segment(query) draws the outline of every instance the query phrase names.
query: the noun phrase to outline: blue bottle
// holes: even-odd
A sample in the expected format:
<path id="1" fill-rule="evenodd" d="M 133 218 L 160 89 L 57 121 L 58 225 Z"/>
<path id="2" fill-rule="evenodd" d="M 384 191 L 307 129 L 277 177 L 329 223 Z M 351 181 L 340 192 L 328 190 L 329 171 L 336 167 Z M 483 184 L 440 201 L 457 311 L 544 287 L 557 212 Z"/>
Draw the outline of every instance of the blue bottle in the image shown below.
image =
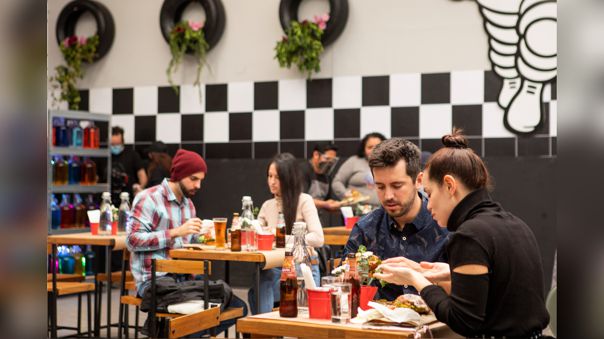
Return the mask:
<path id="1" fill-rule="evenodd" d="M 85 268 L 86 276 L 90 276 L 94 275 L 95 251 L 92 251 L 91 245 L 87 245 L 86 250 L 84 254 L 85 261 L 86 263 Z"/>
<path id="2" fill-rule="evenodd" d="M 77 156 L 75 156 L 70 159 L 69 163 L 68 176 L 68 180 L 69 184 L 80 184 L 81 180 L 81 170 L 82 172 L 81 164 Z"/>
<path id="3" fill-rule="evenodd" d="M 71 146 L 76 147 L 82 147 L 83 145 L 83 131 L 81 127 L 79 126 L 79 122 L 75 120 L 71 120 Z"/>
<path id="4" fill-rule="evenodd" d="M 54 229 L 60 229 L 61 213 L 58 200 L 54 194 L 53 193 L 51 200 L 51 228 Z"/>
<path id="5" fill-rule="evenodd" d="M 63 273 L 68 274 L 73 274 L 75 271 L 75 260 L 72 254 L 72 249 L 70 248 L 66 248 L 64 252 L 62 266 Z"/>

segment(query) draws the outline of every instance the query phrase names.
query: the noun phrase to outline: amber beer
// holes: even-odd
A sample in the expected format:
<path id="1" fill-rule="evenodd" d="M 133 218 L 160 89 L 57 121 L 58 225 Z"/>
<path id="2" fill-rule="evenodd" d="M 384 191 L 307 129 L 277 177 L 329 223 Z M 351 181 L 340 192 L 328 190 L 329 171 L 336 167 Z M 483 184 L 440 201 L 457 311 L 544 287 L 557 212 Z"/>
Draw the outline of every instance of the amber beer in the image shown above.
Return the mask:
<path id="1" fill-rule="evenodd" d="M 231 237 L 231 251 L 236 252 L 240 252 L 241 250 L 241 229 L 239 223 L 239 214 L 234 212 L 233 216 L 231 229 L 230 233 Z"/>
<path id="2" fill-rule="evenodd" d="M 290 251 L 286 251 L 280 281 L 280 298 L 279 315 L 282 317 L 297 317 L 298 312 L 297 305 L 297 292 L 298 288 L 296 274 L 292 252 Z"/>
<path id="3" fill-rule="evenodd" d="M 215 231 L 215 243 L 216 249 L 225 249 L 226 247 L 226 230 L 227 218 L 214 218 L 213 220 Z"/>

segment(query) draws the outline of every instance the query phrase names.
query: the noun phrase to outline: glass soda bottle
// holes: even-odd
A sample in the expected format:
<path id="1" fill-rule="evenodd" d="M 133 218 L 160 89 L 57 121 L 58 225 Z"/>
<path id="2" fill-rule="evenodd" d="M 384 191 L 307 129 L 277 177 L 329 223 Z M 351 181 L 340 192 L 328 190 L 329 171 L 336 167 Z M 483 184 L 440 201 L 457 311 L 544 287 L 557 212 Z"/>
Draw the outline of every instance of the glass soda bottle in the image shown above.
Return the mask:
<path id="1" fill-rule="evenodd" d="M 75 120 L 71 120 L 71 146 L 76 147 L 82 147 L 83 145 L 83 131 L 79 124 L 79 122 Z"/>
<path id="2" fill-rule="evenodd" d="M 125 232 L 127 229 L 127 224 L 130 214 L 129 193 L 127 192 L 122 192 L 121 194 L 120 192 L 120 197 L 121 201 L 118 214 L 118 231 L 121 232 Z"/>
<path id="3" fill-rule="evenodd" d="M 110 192 L 103 192 L 102 197 L 102 201 L 100 207 L 100 212 L 99 229 L 98 231 L 99 235 L 111 235 L 113 217 L 111 200 L 111 196 Z"/>
<path id="4" fill-rule="evenodd" d="M 86 227 L 87 215 L 87 208 L 83 201 L 83 200 L 79 194 L 74 194 L 74 206 L 75 212 L 74 227 L 79 228 L 84 228 Z"/>
<path id="5" fill-rule="evenodd" d="M 286 242 L 286 228 L 285 223 L 284 216 L 282 212 L 279 212 L 278 221 L 276 227 L 276 248 L 285 248 Z"/>
<path id="6" fill-rule="evenodd" d="M 245 251 L 256 251 L 255 240 L 255 231 L 252 226 L 252 222 L 254 218 L 252 210 L 253 210 L 253 202 L 250 196 L 243 196 L 242 201 L 242 211 L 240 219 L 241 229 L 243 241 L 242 242 L 245 246 Z"/>
<path id="7" fill-rule="evenodd" d="M 74 272 L 75 274 L 85 276 L 85 265 L 86 259 L 82 252 L 81 248 L 78 246 L 73 246 L 72 249 L 72 255 L 74 259 Z"/>
<path id="8" fill-rule="evenodd" d="M 90 159 L 89 158 L 85 158 L 82 168 L 83 173 L 81 183 L 83 185 L 95 185 L 97 182 L 96 163 Z"/>
<path id="9" fill-rule="evenodd" d="M 74 156 L 69 162 L 68 175 L 68 180 L 69 184 L 80 184 L 82 171 L 80 162 L 79 161 L 78 157 Z"/>
<path id="10" fill-rule="evenodd" d="M 305 236 L 307 232 L 306 227 L 306 223 L 302 222 L 295 222 L 292 229 L 292 234 L 294 237 L 294 242 L 292 250 L 298 283 L 299 288 L 298 293 L 298 307 L 308 307 L 307 296 L 305 288 L 301 288 L 304 284 L 304 276 L 301 269 L 300 264 L 304 263 L 307 267 L 312 268 L 310 256 L 312 251 L 310 247 L 308 247 L 305 240 Z"/>
<path id="11" fill-rule="evenodd" d="M 54 229 L 58 229 L 60 228 L 61 218 L 61 211 L 60 209 L 58 200 L 54 194 L 53 193 L 51 200 L 51 228 Z"/>
<path id="12" fill-rule="evenodd" d="M 230 232 L 231 242 L 231 251 L 236 252 L 240 252 L 241 250 L 241 230 L 239 218 L 239 213 L 234 213 L 233 216 L 231 228 Z"/>
<path id="13" fill-rule="evenodd" d="M 64 185 L 68 183 L 68 165 L 67 161 L 62 158 L 64 157 L 58 156 L 55 159 L 53 182 L 56 185 Z"/>
<path id="14" fill-rule="evenodd" d="M 86 275 L 89 276 L 95 275 L 94 274 L 95 252 L 92 249 L 91 245 L 87 245 L 86 250 L 84 254 L 86 264 L 85 269 Z"/>
<path id="15" fill-rule="evenodd" d="M 298 288 L 295 269 L 292 252 L 290 251 L 286 251 L 280 280 L 280 298 L 279 315 L 282 317 L 297 317 L 298 312 L 297 303 L 297 296 Z"/>
<path id="16" fill-rule="evenodd" d="M 357 271 L 356 257 L 355 253 L 348 253 L 347 258 L 349 267 L 349 271 L 345 273 L 344 281 L 351 284 L 351 318 L 357 317 L 358 308 L 360 304 L 360 288 L 361 284 L 360 281 L 360 277 Z"/>
<path id="17" fill-rule="evenodd" d="M 62 194 L 62 200 L 60 205 L 61 215 L 61 221 L 60 228 L 64 229 L 65 228 L 71 228 L 74 226 L 75 216 L 75 210 L 73 206 L 70 201 L 69 194 Z"/>

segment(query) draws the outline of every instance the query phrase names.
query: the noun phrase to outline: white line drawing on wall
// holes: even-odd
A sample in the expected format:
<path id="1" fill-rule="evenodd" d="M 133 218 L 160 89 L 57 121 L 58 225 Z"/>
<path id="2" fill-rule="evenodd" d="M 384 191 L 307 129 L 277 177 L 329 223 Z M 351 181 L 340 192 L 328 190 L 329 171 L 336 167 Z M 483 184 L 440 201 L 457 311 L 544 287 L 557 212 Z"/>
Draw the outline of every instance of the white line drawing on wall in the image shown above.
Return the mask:
<path id="1" fill-rule="evenodd" d="M 480 12 L 484 20 L 484 27 L 489 39 L 489 59 L 496 74 L 504 80 L 498 99 L 498 105 L 505 110 L 504 124 L 507 129 L 517 134 L 529 134 L 535 131 L 543 122 L 544 118 L 542 97 L 544 86 L 557 77 L 557 3 L 553 0 L 477 0 Z"/>

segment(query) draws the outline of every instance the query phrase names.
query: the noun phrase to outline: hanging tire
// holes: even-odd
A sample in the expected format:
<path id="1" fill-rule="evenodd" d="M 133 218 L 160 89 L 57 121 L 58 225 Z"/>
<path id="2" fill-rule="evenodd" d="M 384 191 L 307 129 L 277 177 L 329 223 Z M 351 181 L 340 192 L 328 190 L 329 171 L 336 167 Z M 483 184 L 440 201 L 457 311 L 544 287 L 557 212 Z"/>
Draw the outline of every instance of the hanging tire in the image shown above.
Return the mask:
<path id="1" fill-rule="evenodd" d="M 327 46 L 335 41 L 343 31 L 347 22 L 349 9 L 348 6 L 348 0 L 329 0 L 330 8 L 330 18 L 321 39 L 324 47 Z M 302 0 L 280 0 L 279 15 L 281 26 L 285 32 L 291 26 L 291 21 L 298 21 L 298 10 Z"/>
<path id="2" fill-rule="evenodd" d="M 212 49 L 219 41 L 223 34 L 226 22 L 226 14 L 221 0 L 165 0 L 160 11 L 160 26 L 162 34 L 166 42 L 169 42 L 170 33 L 175 25 L 182 20 L 182 15 L 186 7 L 193 2 L 199 2 L 204 9 L 206 16 L 206 20 L 203 27 L 205 38 L 208 45 L 208 51 Z"/>
<path id="3" fill-rule="evenodd" d="M 56 37 L 59 44 L 66 38 L 75 35 L 75 31 L 76 25 L 81 15 L 87 12 L 91 13 L 95 20 L 97 27 L 96 33 L 99 37 L 99 42 L 96 53 L 93 59 L 93 62 L 97 61 L 105 56 L 111 48 L 115 35 L 115 26 L 113 18 L 109 10 L 103 4 L 90 0 L 76 0 L 67 4 L 61 11 L 58 18 L 56 26 Z"/>

